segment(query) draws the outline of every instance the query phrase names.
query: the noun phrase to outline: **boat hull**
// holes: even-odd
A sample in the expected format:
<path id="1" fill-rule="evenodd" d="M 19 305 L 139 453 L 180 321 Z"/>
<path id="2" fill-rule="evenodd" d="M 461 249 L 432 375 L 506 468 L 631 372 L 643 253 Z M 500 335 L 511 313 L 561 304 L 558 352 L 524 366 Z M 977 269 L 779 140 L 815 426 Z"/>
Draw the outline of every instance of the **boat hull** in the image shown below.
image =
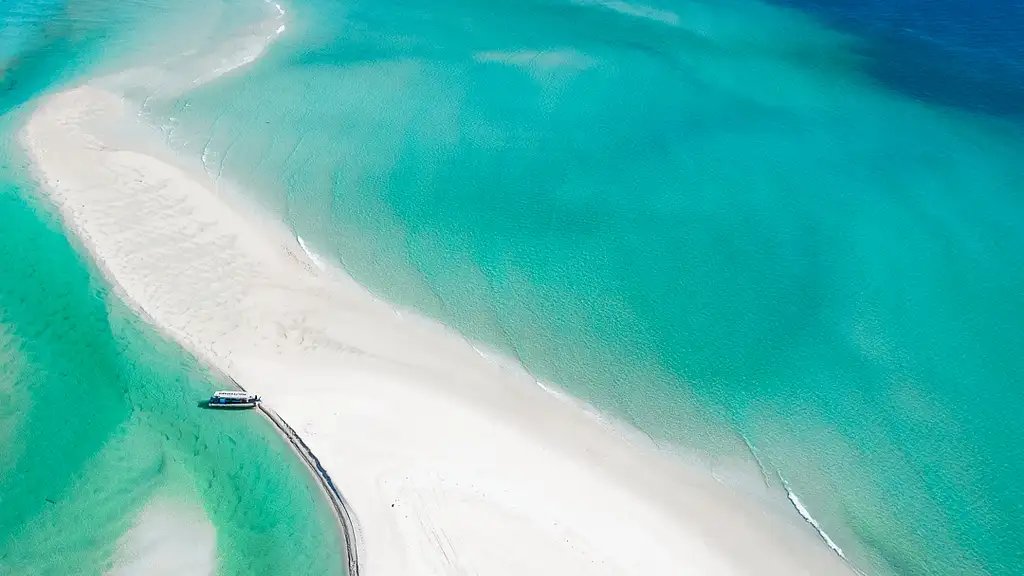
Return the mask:
<path id="1" fill-rule="evenodd" d="M 256 407 L 258 403 L 217 403 L 209 400 L 207 404 L 209 408 L 218 409 L 236 410 L 237 409 L 250 409 Z"/>

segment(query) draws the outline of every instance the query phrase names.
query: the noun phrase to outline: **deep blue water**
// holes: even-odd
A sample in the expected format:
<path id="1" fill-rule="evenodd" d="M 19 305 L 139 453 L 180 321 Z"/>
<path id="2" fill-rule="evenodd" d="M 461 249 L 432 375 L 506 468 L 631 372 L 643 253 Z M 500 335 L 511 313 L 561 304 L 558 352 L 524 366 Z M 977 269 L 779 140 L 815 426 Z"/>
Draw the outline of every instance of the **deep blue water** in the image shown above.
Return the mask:
<path id="1" fill-rule="evenodd" d="M 775 0 L 778 4 L 800 9 L 819 16 L 838 28 L 871 40 L 866 54 L 870 70 L 889 87 L 938 104 L 957 107 L 972 111 L 1024 119 L 1024 3 L 1019 0 L 989 0 L 977 2 L 962 0 Z"/>

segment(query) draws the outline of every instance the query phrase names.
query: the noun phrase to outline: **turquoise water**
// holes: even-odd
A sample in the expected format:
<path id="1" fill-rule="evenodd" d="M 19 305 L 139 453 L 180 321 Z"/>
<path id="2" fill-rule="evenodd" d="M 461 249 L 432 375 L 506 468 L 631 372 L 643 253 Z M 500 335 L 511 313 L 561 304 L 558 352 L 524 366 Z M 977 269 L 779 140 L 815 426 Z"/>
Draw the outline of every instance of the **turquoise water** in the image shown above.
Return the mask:
<path id="1" fill-rule="evenodd" d="M 118 541 L 150 500 L 169 500 L 200 507 L 218 532 L 217 574 L 340 574 L 345 570 L 340 538 L 327 502 L 312 477 L 274 428 L 256 413 L 214 413 L 199 409 L 198 402 L 226 383 L 142 321 L 119 299 L 41 198 L 14 138 L 35 96 L 91 73 L 117 69 L 120 63 L 159 47 L 139 40 L 146 27 L 180 18 L 183 5 L 135 4 L 114 11 L 107 5 L 80 2 L 66 5 L 3 5 L 3 103 L 6 114 L 0 121 L 0 366 L 0 574 L 102 574 L 111 568 Z"/>
<path id="2" fill-rule="evenodd" d="M 412 306 L 516 357 L 537 374 L 664 439 L 704 453 L 713 465 L 756 452 L 776 493 L 782 477 L 856 566 L 869 573 L 1010 575 L 1024 572 L 1024 433 L 1015 424 L 1024 407 L 1024 299 L 1022 202 L 1024 134 L 1018 121 L 986 106 L 960 106 L 932 90 L 927 100 L 883 73 L 886 54 L 872 37 L 793 10 L 746 1 L 566 2 L 305 0 L 289 4 L 289 31 L 256 66 L 185 96 L 148 101 L 145 113 L 170 128 L 168 141 L 216 174 L 240 182 L 319 251 L 340 261 L 355 277 L 393 301 Z"/>
<path id="3" fill-rule="evenodd" d="M 415 307 L 521 360 L 530 370 L 663 439 L 702 453 L 712 467 L 756 455 L 780 500 L 782 477 L 854 564 L 869 574 L 1019 574 L 1024 572 L 1024 436 L 1015 420 L 1023 411 L 1024 337 L 1022 189 L 1024 182 L 1018 51 L 1000 48 L 1020 28 L 1006 12 L 994 15 L 985 46 L 940 44 L 953 35 L 917 3 L 789 2 L 809 13 L 749 1 L 567 2 L 298 0 L 286 4 L 288 31 L 257 64 L 179 97 L 157 86 L 135 86 L 131 94 L 177 149 L 203 162 L 209 172 L 238 182 L 322 252 L 390 300 Z M 214 455 L 260 448 L 263 441 L 225 448 L 212 420 L 168 423 L 178 404 L 213 387 L 209 376 L 127 313 L 34 201 L 31 187 L 11 184 L 4 196 L 5 250 L 25 259 L 3 270 L 2 328 L 4 408 L 38 398 L 73 398 L 67 375 L 97 383 L 96 416 L 80 435 L 45 438 L 55 428 L 9 408 L 0 417 L 2 489 L 24 491 L 24 508 L 0 509 L 0 527 L 17 526 L 39 566 L 49 533 L 42 492 L 77 495 L 116 491 L 107 536 L 69 551 L 70 565 L 94 566 L 154 482 L 173 485 L 184 494 L 216 469 Z M 261 18 L 259 2 L 127 5 L 115 19 L 95 17 L 88 2 L 58 5 L 72 11 L 60 28 L 0 43 L 0 54 L 20 54 L 5 66 L 5 110 L 67 79 L 157 59 L 166 45 L 195 46 Z M 256 539 L 263 514 L 237 523 L 220 499 L 203 501 L 215 524 Z M 984 26 L 977 11 L 938 2 L 965 37 Z M 318 528 L 295 513 L 272 534 Z M 64 446 L 71 438 L 78 458 L 48 459 L 46 446 Z M 157 445 L 172 467 L 123 456 L 152 453 Z M 145 481 L 108 485 L 98 478 L 134 476 Z M 207 456 L 193 460 L 195 438 L 205 439 Z M 67 401 L 59 418 L 85 418 Z M 66 301 L 40 296 L 39 286 L 53 287 Z M 924 30 L 913 39 L 898 35 L 915 26 Z M 160 387 L 124 383 L 161 380 Z"/>

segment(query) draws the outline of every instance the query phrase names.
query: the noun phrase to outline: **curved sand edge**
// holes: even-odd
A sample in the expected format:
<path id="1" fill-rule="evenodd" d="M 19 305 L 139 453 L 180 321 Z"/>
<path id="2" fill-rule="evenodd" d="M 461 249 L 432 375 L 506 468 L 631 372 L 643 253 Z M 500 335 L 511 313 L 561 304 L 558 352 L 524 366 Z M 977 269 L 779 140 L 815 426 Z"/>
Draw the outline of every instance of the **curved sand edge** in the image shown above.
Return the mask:
<path id="1" fill-rule="evenodd" d="M 312 473 L 323 491 L 330 502 L 339 525 L 346 557 L 347 576 L 360 576 L 360 567 L 357 540 L 358 531 L 355 517 L 350 507 L 321 463 L 295 431 L 278 414 L 268 407 L 261 405 L 258 410 L 273 423 L 287 440 Z"/>
<path id="2" fill-rule="evenodd" d="M 618 430 L 543 392 L 534 382 L 485 360 L 462 339 L 413 315 L 399 314 L 354 283 L 317 270 L 300 251 L 231 208 L 204 180 L 157 158 L 154 142 L 130 138 L 116 127 L 138 122 L 119 97 L 85 86 L 47 98 L 27 124 L 22 139 L 52 201 L 107 274 L 139 309 L 185 346 L 248 388 L 261 390 L 269 404 L 300 432 L 359 514 L 362 574 L 405 576 L 415 574 L 677 574 L 682 570 L 703 574 L 848 574 L 846 566 L 805 526 L 773 516 L 707 478 L 682 467 L 654 447 L 628 440 Z"/>

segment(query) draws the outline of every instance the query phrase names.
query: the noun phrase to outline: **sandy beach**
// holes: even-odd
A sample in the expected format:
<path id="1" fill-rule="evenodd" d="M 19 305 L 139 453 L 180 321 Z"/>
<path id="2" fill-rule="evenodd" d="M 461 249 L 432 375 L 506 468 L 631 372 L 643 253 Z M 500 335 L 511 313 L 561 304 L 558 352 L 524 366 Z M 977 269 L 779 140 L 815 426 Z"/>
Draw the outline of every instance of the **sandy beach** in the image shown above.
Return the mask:
<path id="1" fill-rule="evenodd" d="M 306 440 L 353 508 L 363 575 L 516 574 L 842 574 L 850 570 L 794 512 L 791 519 L 766 510 L 658 450 L 652 443 L 545 391 L 523 372 L 490 361 L 459 336 L 416 315 L 395 310 L 334 269 L 313 258 L 280 226 L 272 227 L 215 190 L 211 180 L 182 167 L 125 100 L 95 87 L 78 87 L 50 97 L 37 108 L 21 138 L 51 200 L 103 270 L 139 311 L 186 347 L 251 390 L 256 390 Z"/>

